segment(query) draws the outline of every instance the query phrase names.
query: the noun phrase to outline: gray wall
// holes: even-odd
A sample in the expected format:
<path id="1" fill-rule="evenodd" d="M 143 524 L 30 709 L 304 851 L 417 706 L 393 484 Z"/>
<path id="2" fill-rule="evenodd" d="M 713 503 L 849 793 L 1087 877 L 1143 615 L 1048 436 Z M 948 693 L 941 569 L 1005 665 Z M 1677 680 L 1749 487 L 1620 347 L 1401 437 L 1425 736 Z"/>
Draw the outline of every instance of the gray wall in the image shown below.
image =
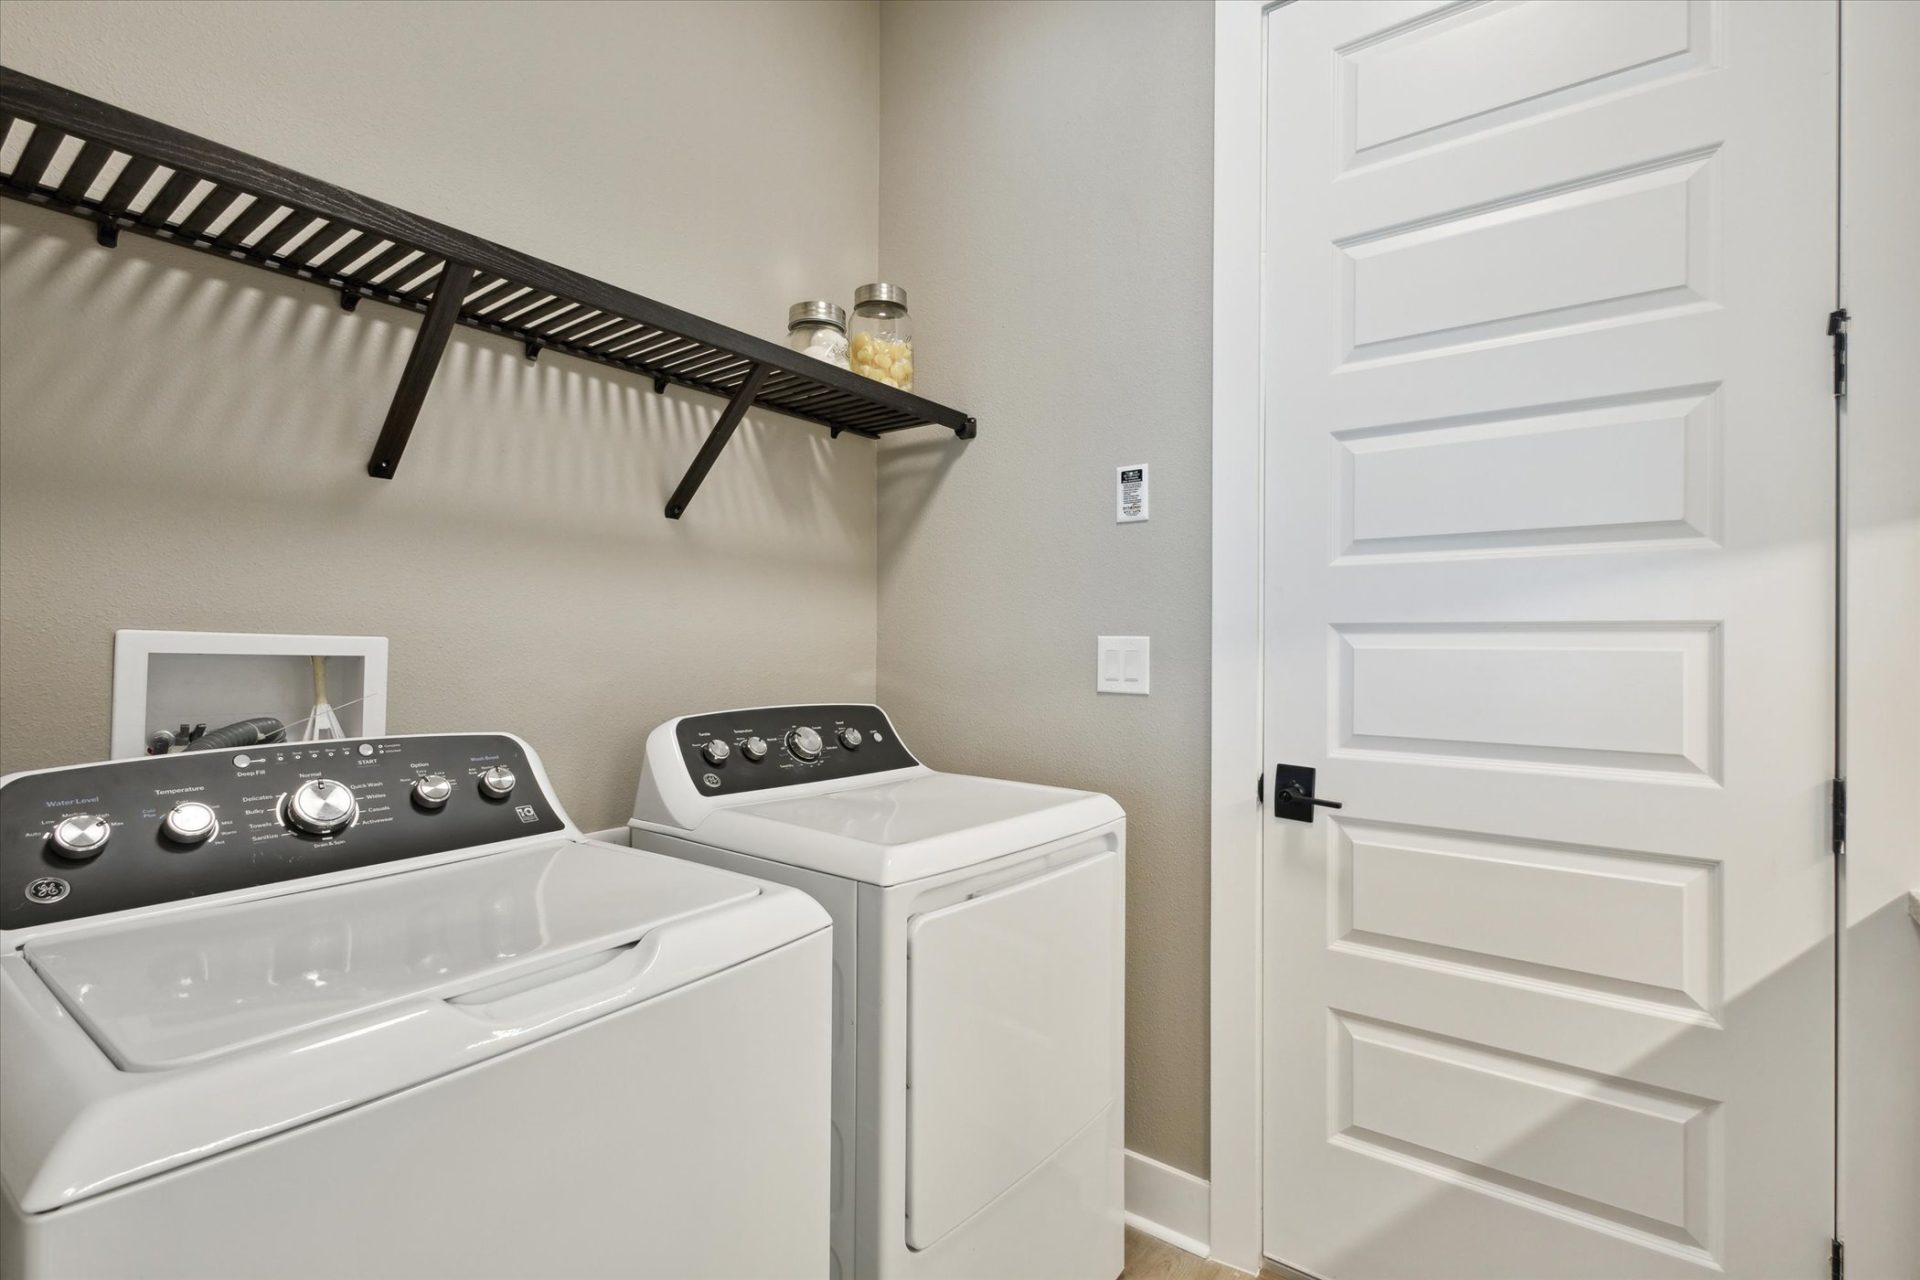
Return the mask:
<path id="1" fill-rule="evenodd" d="M 1204 1177 L 1207 1166 L 1207 923 L 1212 17 L 1208 4 L 885 4 L 882 6 L 881 275 L 908 286 L 915 321 L 917 388 L 968 407 L 982 425 L 971 447 L 928 437 L 887 443 L 880 457 L 879 696 L 934 766 L 1094 788 L 1113 794 L 1129 812 L 1128 1147 Z M 1094 694 L 1095 635 L 1151 634 L 1154 691 L 1146 698 Z M 1114 524 L 1114 467 L 1138 461 L 1152 465 L 1152 520 Z"/>
<path id="2" fill-rule="evenodd" d="M 681 523 L 659 513 L 718 408 L 701 395 L 657 397 L 637 378 L 550 354 L 529 365 L 509 342 L 457 331 L 397 479 L 377 483 L 363 469 L 418 319 L 372 303 L 347 316 L 328 292 L 131 235 L 107 252 L 80 222 L 6 201 L 0 210 L 0 772 L 105 755 L 112 635 L 120 627 L 386 634 L 391 638 L 390 729 L 513 728 L 541 748 L 576 819 L 589 828 L 625 821 L 644 732 L 665 716 L 703 706 L 873 696 L 875 659 L 874 446 L 790 420 L 750 418 Z M 878 19 L 873 4 L 573 5 L 50 3 L 10 0 L 0 10 L 0 49 L 10 65 L 752 331 L 780 338 L 789 301 L 847 295 L 874 272 L 878 202 Z"/>
<path id="3" fill-rule="evenodd" d="M 1920 250 L 1912 231 L 1920 222 L 1920 89 L 1911 73 L 1915 51 L 1920 49 L 1920 6 L 1847 1 L 1843 13 L 1843 295 L 1853 319 L 1846 423 L 1848 496 L 1847 919 L 1844 1024 L 1842 1223 L 1849 1275 L 1920 1277 L 1920 1096 L 1913 1065 L 1920 1062 L 1920 924 L 1909 913 L 1907 894 L 1920 891 L 1920 637 L 1920 369 Z"/>

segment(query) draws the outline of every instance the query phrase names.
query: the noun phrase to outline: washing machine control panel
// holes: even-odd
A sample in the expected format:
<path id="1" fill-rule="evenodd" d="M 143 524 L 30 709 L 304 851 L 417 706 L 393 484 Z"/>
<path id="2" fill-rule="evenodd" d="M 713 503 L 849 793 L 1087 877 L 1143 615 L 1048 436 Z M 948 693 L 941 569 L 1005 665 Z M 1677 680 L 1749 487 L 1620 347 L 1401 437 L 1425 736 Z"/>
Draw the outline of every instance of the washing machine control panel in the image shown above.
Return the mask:
<path id="1" fill-rule="evenodd" d="M 705 796 L 725 796 L 814 782 L 847 779 L 914 766 L 918 762 L 900 741 L 884 712 L 868 704 L 827 704 L 759 708 L 685 717 L 678 722 L 676 736 L 682 759 L 698 791 Z"/>
<path id="2" fill-rule="evenodd" d="M 14 929 L 149 906 L 563 830 L 559 806 L 542 790 L 525 748 L 509 736 L 485 734 L 388 737 L 334 742 L 273 744 L 236 751 L 203 751 L 87 765 L 19 776 L 0 787 L 0 928 Z"/>

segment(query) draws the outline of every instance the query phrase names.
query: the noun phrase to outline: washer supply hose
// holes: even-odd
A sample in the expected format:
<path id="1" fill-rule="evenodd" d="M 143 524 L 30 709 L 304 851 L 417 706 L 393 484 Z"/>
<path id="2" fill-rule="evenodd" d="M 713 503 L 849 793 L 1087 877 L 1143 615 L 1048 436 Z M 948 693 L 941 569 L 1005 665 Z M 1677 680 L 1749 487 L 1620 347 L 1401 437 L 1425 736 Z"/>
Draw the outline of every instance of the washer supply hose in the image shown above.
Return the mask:
<path id="1" fill-rule="evenodd" d="M 275 717 L 255 717 L 242 720 L 208 731 L 187 745 L 186 751 L 221 750 L 282 741 L 285 735 L 285 724 Z"/>

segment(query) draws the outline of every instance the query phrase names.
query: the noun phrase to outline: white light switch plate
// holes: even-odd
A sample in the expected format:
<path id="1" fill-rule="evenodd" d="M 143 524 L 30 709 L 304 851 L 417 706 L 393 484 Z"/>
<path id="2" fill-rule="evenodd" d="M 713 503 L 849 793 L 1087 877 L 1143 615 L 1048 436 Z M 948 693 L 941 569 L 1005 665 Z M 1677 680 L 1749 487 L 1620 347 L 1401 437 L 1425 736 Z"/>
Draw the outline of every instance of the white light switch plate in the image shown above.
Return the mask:
<path id="1" fill-rule="evenodd" d="M 1097 646 L 1097 692 L 1144 695 L 1150 692 L 1150 636 L 1099 636 Z"/>

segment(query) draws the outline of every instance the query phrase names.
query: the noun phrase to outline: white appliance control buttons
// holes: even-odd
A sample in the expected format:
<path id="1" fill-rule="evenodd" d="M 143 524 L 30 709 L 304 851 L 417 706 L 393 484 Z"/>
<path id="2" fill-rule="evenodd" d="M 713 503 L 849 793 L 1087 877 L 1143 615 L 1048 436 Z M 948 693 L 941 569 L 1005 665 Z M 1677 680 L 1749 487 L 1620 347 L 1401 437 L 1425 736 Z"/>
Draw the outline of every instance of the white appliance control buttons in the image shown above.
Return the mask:
<path id="1" fill-rule="evenodd" d="M 756 763 L 765 759 L 769 749 L 765 739 L 756 735 L 748 738 L 742 746 L 743 753 L 748 760 Z"/>
<path id="2" fill-rule="evenodd" d="M 196 801 L 184 801 L 175 805 L 162 820 L 161 831 L 169 839 L 182 845 L 198 845 L 212 838 L 218 831 L 219 826 L 216 814 L 209 805 Z"/>
<path id="3" fill-rule="evenodd" d="M 786 740 L 787 747 L 791 754 L 802 761 L 813 761 L 819 758 L 823 749 L 822 739 L 816 730 L 807 726 L 801 726 L 790 731 Z"/>
<path id="4" fill-rule="evenodd" d="M 450 779 L 440 773 L 423 775 L 415 780 L 411 790 L 413 800 L 423 809 L 436 810 L 444 807 L 453 794 L 454 786 Z"/>
<path id="5" fill-rule="evenodd" d="M 111 826 L 105 819 L 89 814 L 80 814 L 63 819 L 53 829 L 50 838 L 56 849 L 67 858 L 81 860 L 90 859 L 102 851 L 111 837 Z"/>
<path id="6" fill-rule="evenodd" d="M 707 742 L 702 749 L 701 754 L 708 763 L 716 766 L 722 764 L 731 757 L 731 750 L 729 744 L 724 740 L 716 738 Z"/>
<path id="7" fill-rule="evenodd" d="M 837 736 L 838 740 L 843 747 L 850 750 L 857 750 L 863 742 L 863 736 L 857 728 L 846 727 L 839 730 Z"/>
<path id="8" fill-rule="evenodd" d="M 508 798 L 517 783 L 517 777 L 511 769 L 501 764 L 487 768 L 479 777 L 479 788 L 484 796 L 496 800 Z"/>
<path id="9" fill-rule="evenodd" d="M 325 779 L 315 779 L 304 783 L 289 795 L 286 805 L 286 816 L 289 824 L 300 831 L 319 836 L 331 835 L 347 827 L 357 814 L 357 803 L 348 787 L 336 781 Z"/>

